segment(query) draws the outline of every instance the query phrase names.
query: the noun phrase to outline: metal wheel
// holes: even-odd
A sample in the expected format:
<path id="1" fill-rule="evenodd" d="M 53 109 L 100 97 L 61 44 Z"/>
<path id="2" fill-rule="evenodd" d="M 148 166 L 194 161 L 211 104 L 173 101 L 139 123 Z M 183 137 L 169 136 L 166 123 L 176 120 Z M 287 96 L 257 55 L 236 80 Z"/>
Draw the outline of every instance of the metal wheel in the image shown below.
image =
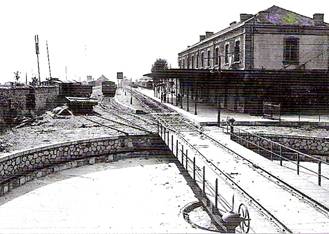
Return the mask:
<path id="1" fill-rule="evenodd" d="M 240 224 L 239 226 L 242 232 L 247 233 L 249 232 L 250 226 L 250 219 L 249 212 L 247 208 L 248 207 L 241 203 L 239 206 L 238 211 L 239 216 L 240 214 L 241 220 Z"/>

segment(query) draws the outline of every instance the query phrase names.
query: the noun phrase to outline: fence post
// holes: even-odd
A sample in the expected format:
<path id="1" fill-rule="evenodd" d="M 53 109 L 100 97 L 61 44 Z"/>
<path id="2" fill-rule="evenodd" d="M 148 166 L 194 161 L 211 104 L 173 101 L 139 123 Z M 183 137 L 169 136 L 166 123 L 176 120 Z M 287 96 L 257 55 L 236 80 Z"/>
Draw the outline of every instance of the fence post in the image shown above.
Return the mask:
<path id="1" fill-rule="evenodd" d="M 318 185 L 321 186 L 321 161 L 319 161 L 318 164 Z"/>
<path id="2" fill-rule="evenodd" d="M 183 161 L 184 157 L 184 145 L 182 145 L 181 154 L 181 162 L 184 168 L 184 159 Z"/>
<path id="3" fill-rule="evenodd" d="M 218 206 L 218 178 L 216 178 L 215 183 L 215 206 L 217 212 Z"/>
<path id="4" fill-rule="evenodd" d="M 299 175 L 299 163 L 300 165 L 299 153 L 297 153 L 297 175 Z"/>
<path id="5" fill-rule="evenodd" d="M 173 152 L 174 150 L 173 141 L 174 143 L 173 135 L 171 135 L 171 148 Z"/>
<path id="6" fill-rule="evenodd" d="M 170 144 L 170 131 L 168 129 L 167 141 L 168 143 L 168 147 Z"/>
<path id="7" fill-rule="evenodd" d="M 163 133 L 162 125 L 160 125 L 160 136 L 162 139 L 162 131 Z"/>
<path id="8" fill-rule="evenodd" d="M 159 127 L 159 121 L 157 121 L 157 132 L 159 136 L 160 131 L 158 130 L 160 130 Z"/>
<path id="9" fill-rule="evenodd" d="M 193 179 L 195 182 L 195 177 L 196 165 L 196 161 L 194 156 L 193 161 Z"/>
<path id="10" fill-rule="evenodd" d="M 271 140 L 271 144 L 270 146 L 271 148 L 270 147 L 271 153 L 271 159 L 273 162 L 273 142 Z"/>
<path id="11" fill-rule="evenodd" d="M 279 148 L 280 152 L 279 150 L 280 158 L 280 165 L 281 167 L 283 163 L 282 160 L 282 147 L 280 144 L 280 150 Z"/>
<path id="12" fill-rule="evenodd" d="M 176 156 L 178 159 L 178 139 L 176 139 Z"/>
<path id="13" fill-rule="evenodd" d="M 186 169 L 188 172 L 188 149 L 186 149 Z"/>
<path id="14" fill-rule="evenodd" d="M 203 191 L 202 189 L 204 196 L 206 194 L 205 189 L 205 166 L 203 166 Z"/>

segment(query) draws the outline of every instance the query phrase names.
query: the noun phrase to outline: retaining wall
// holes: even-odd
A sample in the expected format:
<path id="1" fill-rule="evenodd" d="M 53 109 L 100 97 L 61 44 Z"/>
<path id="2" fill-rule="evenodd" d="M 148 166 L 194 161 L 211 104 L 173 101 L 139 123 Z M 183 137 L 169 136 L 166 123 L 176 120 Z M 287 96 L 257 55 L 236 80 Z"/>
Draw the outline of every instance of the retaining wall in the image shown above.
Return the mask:
<path id="1" fill-rule="evenodd" d="M 155 155 L 153 156 L 171 155 L 170 151 L 158 135 L 136 135 L 132 136 L 123 136 L 91 139 L 89 140 L 82 140 L 52 145 L 21 152 L 11 154 L 0 158 L 0 196 L 21 185 L 37 177 L 41 177 L 54 172 L 70 168 L 101 162 L 107 162 L 117 160 L 124 158 Z"/>
<path id="2" fill-rule="evenodd" d="M 325 138 L 308 137 L 300 136 L 281 135 L 263 134 L 257 134 L 257 135 L 281 144 L 304 153 L 312 155 L 317 155 L 322 156 L 323 160 L 329 160 L 329 139 Z M 248 135 L 244 133 L 241 133 L 240 136 L 256 144 L 268 149 L 270 148 L 270 143 L 267 141 L 258 137 L 252 135 Z"/>

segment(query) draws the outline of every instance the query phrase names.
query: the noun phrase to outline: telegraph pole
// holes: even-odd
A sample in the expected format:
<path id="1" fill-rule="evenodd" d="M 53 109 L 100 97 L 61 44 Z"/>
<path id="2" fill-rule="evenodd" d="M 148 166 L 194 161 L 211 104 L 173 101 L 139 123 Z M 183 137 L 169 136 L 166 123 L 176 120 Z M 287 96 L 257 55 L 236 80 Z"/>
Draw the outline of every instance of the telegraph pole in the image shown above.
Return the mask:
<path id="1" fill-rule="evenodd" d="M 48 60 L 49 72 L 50 80 L 52 78 L 51 73 L 50 61 L 49 56 L 48 42 L 46 41 L 47 54 Z"/>
<path id="2" fill-rule="evenodd" d="M 41 83 L 40 71 L 39 60 L 39 39 L 38 35 L 35 35 L 35 46 L 37 58 L 38 72 L 39 86 Z"/>

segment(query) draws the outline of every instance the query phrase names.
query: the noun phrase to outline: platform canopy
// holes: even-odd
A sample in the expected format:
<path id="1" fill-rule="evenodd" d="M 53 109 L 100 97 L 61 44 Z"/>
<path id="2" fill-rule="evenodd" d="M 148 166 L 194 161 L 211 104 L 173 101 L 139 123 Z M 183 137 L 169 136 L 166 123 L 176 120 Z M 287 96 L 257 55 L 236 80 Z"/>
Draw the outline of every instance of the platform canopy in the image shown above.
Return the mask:
<path id="1" fill-rule="evenodd" d="M 254 80 L 264 81 L 272 79 L 278 79 L 282 81 L 293 81 L 298 83 L 302 80 L 310 82 L 317 82 L 324 83 L 328 82 L 329 76 L 328 70 L 267 70 L 263 69 L 257 70 L 224 70 L 202 69 L 167 69 L 165 70 L 152 72 L 144 75 L 152 78 L 155 80 L 162 79 L 172 79 L 174 78 L 193 81 L 194 80 L 216 80 L 221 79 L 242 78 L 244 81 L 249 80 Z"/>

